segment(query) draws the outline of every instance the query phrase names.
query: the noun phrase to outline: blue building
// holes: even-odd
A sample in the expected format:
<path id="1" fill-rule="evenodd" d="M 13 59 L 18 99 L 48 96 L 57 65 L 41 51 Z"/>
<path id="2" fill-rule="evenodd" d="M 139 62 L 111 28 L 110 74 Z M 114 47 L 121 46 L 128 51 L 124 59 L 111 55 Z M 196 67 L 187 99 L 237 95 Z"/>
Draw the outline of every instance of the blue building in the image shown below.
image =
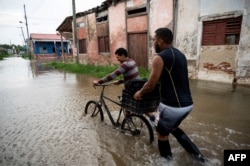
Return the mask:
<path id="1" fill-rule="evenodd" d="M 34 34 L 30 34 L 30 45 L 29 45 L 32 56 L 36 59 L 59 59 L 64 58 L 70 56 L 72 56 L 70 46 L 70 42 L 61 37 L 59 34 L 36 34 L 32 33 Z"/>

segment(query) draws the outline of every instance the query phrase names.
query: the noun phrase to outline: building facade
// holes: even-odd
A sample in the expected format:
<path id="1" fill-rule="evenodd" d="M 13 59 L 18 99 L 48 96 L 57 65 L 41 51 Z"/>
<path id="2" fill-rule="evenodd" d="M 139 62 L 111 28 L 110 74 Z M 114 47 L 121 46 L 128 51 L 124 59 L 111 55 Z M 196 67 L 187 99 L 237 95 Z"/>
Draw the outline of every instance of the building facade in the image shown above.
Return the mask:
<path id="1" fill-rule="evenodd" d="M 61 37 L 60 35 L 56 34 L 37 34 L 31 33 L 30 36 L 30 42 L 29 46 L 32 57 L 33 57 L 38 60 L 45 59 L 61 59 L 65 57 L 63 56 L 65 56 L 69 57 L 73 55 L 70 52 L 69 41 L 62 38 Z"/>
<path id="2" fill-rule="evenodd" d="M 250 23 L 250 0 L 241 0 L 237 1 L 233 0 L 220 0 L 215 2 L 203 0 L 179 0 L 175 8 L 176 14 L 175 13 L 176 29 L 176 46 L 184 52 L 189 60 L 194 62 L 192 68 L 192 77 L 197 79 L 230 83 L 234 82 L 241 84 L 250 85 Z"/>
<path id="3" fill-rule="evenodd" d="M 249 47 L 250 36 L 249 31 L 250 21 L 249 12 L 250 0 L 221 0 L 213 2 L 202 0 L 106 0 L 101 5 L 87 11 L 81 12 L 76 14 L 77 34 L 77 44 L 73 48 L 78 51 L 78 58 L 80 63 L 99 65 L 112 65 L 118 63 L 114 54 L 115 50 L 121 46 L 127 49 L 130 57 L 134 59 L 139 66 L 150 69 L 152 58 L 154 55 L 153 41 L 154 31 L 160 27 L 169 27 L 174 33 L 174 46 L 181 50 L 186 56 L 189 64 L 189 74 L 190 78 L 197 79 L 230 83 L 234 83 L 250 85 L 250 45 Z M 65 19 L 57 29 L 57 31 L 66 37 L 66 33 L 74 34 L 73 21 L 71 16 Z"/>

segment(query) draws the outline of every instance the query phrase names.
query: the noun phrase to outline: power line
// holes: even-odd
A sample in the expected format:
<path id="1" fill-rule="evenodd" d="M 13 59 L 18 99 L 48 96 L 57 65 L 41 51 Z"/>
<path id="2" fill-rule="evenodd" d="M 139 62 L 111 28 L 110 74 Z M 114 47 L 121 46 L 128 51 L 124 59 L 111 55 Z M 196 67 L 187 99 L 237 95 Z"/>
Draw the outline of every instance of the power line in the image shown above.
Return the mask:
<path id="1" fill-rule="evenodd" d="M 27 18 L 30 19 L 43 20 L 62 20 L 62 18 L 50 18 L 52 17 L 47 18 L 43 17 L 45 18 L 37 17 L 31 17 L 27 15 Z M 13 17 L 17 17 L 17 15 L 8 14 L 4 13 L 0 13 L 0 15 L 9 16 Z"/>

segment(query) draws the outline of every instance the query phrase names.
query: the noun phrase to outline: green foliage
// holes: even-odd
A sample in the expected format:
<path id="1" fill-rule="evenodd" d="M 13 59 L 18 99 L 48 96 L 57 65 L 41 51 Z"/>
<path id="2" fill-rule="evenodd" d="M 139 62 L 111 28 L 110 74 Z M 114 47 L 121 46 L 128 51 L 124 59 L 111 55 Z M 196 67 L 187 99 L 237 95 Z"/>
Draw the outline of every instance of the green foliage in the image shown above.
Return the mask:
<path id="1" fill-rule="evenodd" d="M 19 51 L 24 51 L 25 49 L 23 46 L 17 45 L 12 44 L 12 45 L 5 44 L 1 44 L 0 47 L 0 60 L 1 60 L 5 57 L 6 57 L 10 56 L 7 51 L 9 49 L 10 49 L 14 50 L 14 54 L 15 53 L 19 54 L 21 52 Z"/>
<path id="2" fill-rule="evenodd" d="M 108 74 L 117 68 L 117 66 L 101 66 L 87 65 L 81 64 L 69 63 L 55 62 L 51 62 L 46 64 L 49 66 L 51 66 L 55 68 L 56 69 L 62 70 L 74 73 L 85 74 L 87 74 L 95 76 L 101 78 L 99 77 L 103 77 L 107 74 Z"/>
<path id="3" fill-rule="evenodd" d="M 13 45 L 3 44 L 1 44 L 0 47 L 6 49 L 12 49 L 13 47 Z"/>
<path id="4" fill-rule="evenodd" d="M 148 78 L 149 76 L 150 71 L 147 69 L 140 67 L 139 66 L 139 71 L 141 79 L 142 78 Z"/>
<path id="5" fill-rule="evenodd" d="M 2 49 L 0 49 L 0 60 L 3 60 L 4 57 L 8 57 L 9 56 L 6 50 Z"/>
<path id="6" fill-rule="evenodd" d="M 96 77 L 101 78 L 105 76 L 113 71 L 118 67 L 117 65 L 113 66 L 99 66 L 89 65 L 70 63 L 54 62 L 50 62 L 46 64 L 48 66 L 56 68 L 54 69 L 62 70 L 74 73 L 85 74 L 91 75 Z M 148 70 L 141 68 L 139 68 L 139 71 L 142 78 L 148 78 L 149 72 Z"/>
<path id="7" fill-rule="evenodd" d="M 28 57 L 27 53 L 26 53 L 22 55 L 22 58 L 27 59 L 29 59 L 29 55 Z"/>

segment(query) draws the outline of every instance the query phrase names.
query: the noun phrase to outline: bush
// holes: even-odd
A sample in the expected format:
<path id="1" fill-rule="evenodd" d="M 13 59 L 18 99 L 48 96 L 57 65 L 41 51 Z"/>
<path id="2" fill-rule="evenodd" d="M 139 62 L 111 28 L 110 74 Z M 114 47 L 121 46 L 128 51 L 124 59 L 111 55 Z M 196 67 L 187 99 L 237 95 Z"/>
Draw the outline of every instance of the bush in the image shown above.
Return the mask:
<path id="1" fill-rule="evenodd" d="M 111 66 L 100 66 L 88 65 L 72 63 L 65 63 L 59 62 L 53 61 L 55 62 L 51 62 L 47 63 L 47 65 L 55 68 L 55 69 L 62 70 L 74 73 L 85 74 L 91 75 L 95 76 L 99 78 L 103 77 L 115 70 L 118 66 L 117 65 Z M 148 78 L 149 74 L 149 71 L 143 68 L 139 68 L 139 72 L 141 77 L 144 78 Z"/>
<path id="2" fill-rule="evenodd" d="M 2 60 L 4 58 L 9 56 L 6 50 L 0 50 L 0 60 Z"/>

